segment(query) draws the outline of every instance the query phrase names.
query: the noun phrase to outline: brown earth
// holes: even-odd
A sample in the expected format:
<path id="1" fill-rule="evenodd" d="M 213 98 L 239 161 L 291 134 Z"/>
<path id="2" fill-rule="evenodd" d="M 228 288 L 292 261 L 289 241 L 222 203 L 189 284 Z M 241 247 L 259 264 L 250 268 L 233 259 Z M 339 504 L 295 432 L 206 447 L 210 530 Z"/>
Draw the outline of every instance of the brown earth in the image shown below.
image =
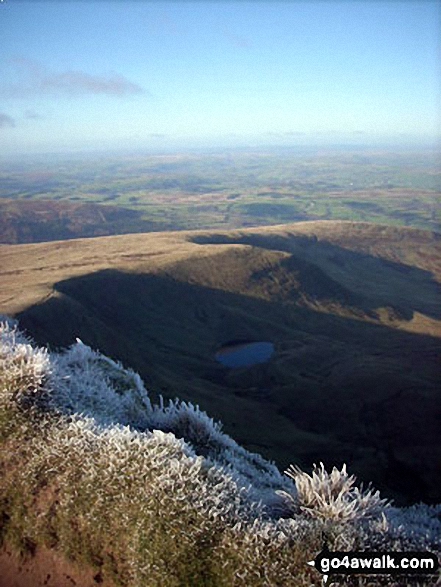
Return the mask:
<path id="1" fill-rule="evenodd" d="M 24 559 L 11 549 L 4 545 L 0 551 L 0 587 L 114 587 L 113 583 L 103 579 L 100 573 L 90 569 L 81 568 L 74 563 L 69 561 L 61 554 L 54 550 L 41 547 L 37 547 L 33 555 L 27 555 Z"/>

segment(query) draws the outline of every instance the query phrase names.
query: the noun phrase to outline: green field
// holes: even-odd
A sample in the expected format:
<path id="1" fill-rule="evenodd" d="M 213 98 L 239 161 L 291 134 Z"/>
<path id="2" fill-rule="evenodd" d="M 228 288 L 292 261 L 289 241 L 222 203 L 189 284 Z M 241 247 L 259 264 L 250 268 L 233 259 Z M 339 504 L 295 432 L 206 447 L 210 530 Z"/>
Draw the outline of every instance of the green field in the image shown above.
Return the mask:
<path id="1" fill-rule="evenodd" d="M 414 227 L 438 231 L 440 226 L 439 198 L 441 191 L 441 174 L 438 154 L 432 150 L 409 150 L 311 149 L 278 149 L 151 155 L 84 155 L 31 159 L 0 162 L 0 215 L 8 219 L 9 238 L 0 233 L 1 242 L 17 242 L 132 232 L 210 228 L 233 228 L 285 223 L 303 220 L 353 220 Z M 126 217 L 120 222 L 89 219 L 77 222 L 71 232 L 59 228 L 56 237 L 37 230 L 38 235 L 25 238 L 11 234 L 11 227 L 20 221 L 30 223 L 26 216 L 36 201 L 44 201 L 48 209 L 65 203 L 110 205 L 124 210 Z M 88 224 L 89 231 L 83 231 L 84 224 Z"/>

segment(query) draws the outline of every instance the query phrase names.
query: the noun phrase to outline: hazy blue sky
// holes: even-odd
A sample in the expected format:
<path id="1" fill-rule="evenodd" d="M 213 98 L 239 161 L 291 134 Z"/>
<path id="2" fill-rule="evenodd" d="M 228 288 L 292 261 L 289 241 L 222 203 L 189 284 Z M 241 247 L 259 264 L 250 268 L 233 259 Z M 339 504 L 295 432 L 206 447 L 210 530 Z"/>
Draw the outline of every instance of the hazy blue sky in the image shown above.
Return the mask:
<path id="1" fill-rule="evenodd" d="M 2 0 L 0 4 L 0 138 L 2 151 L 35 151 L 148 146 L 160 148 L 175 144 L 220 143 L 287 143 L 377 140 L 382 137 L 414 141 L 436 137 L 440 132 L 440 3 L 435 1 L 293 1 L 289 2 L 203 1 L 51 1 Z"/>

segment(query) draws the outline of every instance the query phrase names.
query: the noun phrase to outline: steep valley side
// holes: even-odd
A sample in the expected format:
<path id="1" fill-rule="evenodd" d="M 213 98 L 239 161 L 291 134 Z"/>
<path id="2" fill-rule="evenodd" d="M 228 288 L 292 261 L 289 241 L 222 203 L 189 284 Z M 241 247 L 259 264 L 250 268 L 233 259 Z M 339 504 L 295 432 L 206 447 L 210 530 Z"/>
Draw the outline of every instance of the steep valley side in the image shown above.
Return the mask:
<path id="1" fill-rule="evenodd" d="M 4 289 L 1 312 L 14 314 L 36 341 L 57 347 L 70 345 L 76 337 L 138 371 L 153 394 L 192 401 L 224 424 L 225 430 L 248 449 L 272 459 L 282 468 L 294 461 L 306 469 L 322 460 L 327 467 L 347 463 L 350 471 L 400 503 L 441 501 L 441 432 L 438 425 L 441 415 L 439 354 L 441 313 L 439 275 L 434 269 L 441 258 L 437 237 L 421 231 L 395 230 L 381 236 L 396 256 L 408 249 L 408 262 L 374 250 L 376 229 L 345 223 L 304 223 L 288 227 L 219 233 L 166 233 L 71 242 L 77 266 L 63 242 L 63 269 L 54 270 L 56 243 L 2 247 L 10 266 L 27 248 L 29 268 L 17 278 L 33 291 L 20 306 L 16 299 L 8 303 Z M 275 344 L 275 352 L 268 362 L 244 368 L 227 369 L 214 359 L 217 349 L 230 340 L 268 340 Z M 37 252 L 47 262 L 40 272 L 29 260 Z M 423 265 L 426 251 L 429 267 Z M 88 257 L 80 250 L 87 245 Z"/>

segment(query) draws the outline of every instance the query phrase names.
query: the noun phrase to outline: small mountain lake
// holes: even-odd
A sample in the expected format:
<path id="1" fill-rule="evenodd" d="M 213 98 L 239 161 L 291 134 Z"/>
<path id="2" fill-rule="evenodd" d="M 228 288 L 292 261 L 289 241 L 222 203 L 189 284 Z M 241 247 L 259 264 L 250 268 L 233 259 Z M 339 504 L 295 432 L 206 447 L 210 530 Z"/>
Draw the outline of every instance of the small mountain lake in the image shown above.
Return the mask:
<path id="1" fill-rule="evenodd" d="M 215 355 L 216 360 L 227 367 L 246 367 L 265 362 L 269 360 L 274 351 L 274 344 L 270 342 L 235 342 L 226 344 L 219 349 Z"/>

